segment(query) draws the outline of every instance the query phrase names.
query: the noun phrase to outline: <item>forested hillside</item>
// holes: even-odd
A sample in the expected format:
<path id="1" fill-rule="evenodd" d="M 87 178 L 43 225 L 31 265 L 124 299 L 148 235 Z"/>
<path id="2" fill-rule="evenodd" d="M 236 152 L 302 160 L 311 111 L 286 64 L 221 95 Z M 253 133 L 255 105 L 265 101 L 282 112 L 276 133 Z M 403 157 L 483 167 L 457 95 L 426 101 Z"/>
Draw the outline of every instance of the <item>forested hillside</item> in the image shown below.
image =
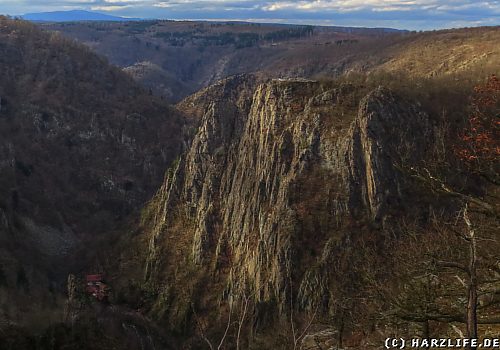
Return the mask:
<path id="1" fill-rule="evenodd" d="M 122 71 L 112 66 L 85 47 L 74 43 L 55 33 L 45 33 L 27 22 L 0 17 L 0 287 L 0 325 L 6 324 L 43 328 L 55 320 L 61 320 L 66 289 L 66 281 L 68 272 L 90 270 L 95 262 L 95 250 L 101 240 L 147 201 L 161 183 L 164 172 L 183 147 L 182 129 L 185 122 L 174 109 L 152 96 Z"/>
<path id="2" fill-rule="evenodd" d="M 44 24 L 43 28 L 58 31 L 85 44 L 131 74 L 134 78 L 149 88 L 157 95 L 175 103 L 190 94 L 221 79 L 234 74 L 264 72 L 265 76 L 274 78 L 299 77 L 316 78 L 321 77 L 332 78 L 351 72 L 367 73 L 380 70 L 397 72 L 403 70 L 405 76 L 415 77 L 439 75 L 476 69 L 483 75 L 487 75 L 500 59 L 500 53 L 497 43 L 500 39 L 499 29 L 495 27 L 472 28 L 419 33 L 415 32 L 362 28 L 325 27 L 261 24 L 236 22 L 222 23 L 175 21 L 142 21 L 125 23 L 66 23 Z"/>

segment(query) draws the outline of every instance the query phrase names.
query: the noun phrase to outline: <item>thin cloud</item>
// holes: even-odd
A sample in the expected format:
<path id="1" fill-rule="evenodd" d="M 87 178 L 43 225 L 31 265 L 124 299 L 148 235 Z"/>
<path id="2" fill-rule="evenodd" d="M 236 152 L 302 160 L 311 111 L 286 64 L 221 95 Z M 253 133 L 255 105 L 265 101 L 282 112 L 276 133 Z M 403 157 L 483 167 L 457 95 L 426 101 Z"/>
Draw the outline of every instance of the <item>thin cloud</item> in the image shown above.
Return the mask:
<path id="1" fill-rule="evenodd" d="M 16 15 L 31 12 L 35 12 L 80 9 L 111 12 L 116 15 L 131 17 L 173 19 L 254 20 L 262 22 L 321 24 L 364 26 L 386 26 L 395 24 L 397 28 L 418 29 L 429 29 L 461 26 L 500 25 L 500 0 L 485 1 L 477 0 L 296 0 L 261 1 L 251 0 L 43 0 L 0 0 L 0 13 Z"/>

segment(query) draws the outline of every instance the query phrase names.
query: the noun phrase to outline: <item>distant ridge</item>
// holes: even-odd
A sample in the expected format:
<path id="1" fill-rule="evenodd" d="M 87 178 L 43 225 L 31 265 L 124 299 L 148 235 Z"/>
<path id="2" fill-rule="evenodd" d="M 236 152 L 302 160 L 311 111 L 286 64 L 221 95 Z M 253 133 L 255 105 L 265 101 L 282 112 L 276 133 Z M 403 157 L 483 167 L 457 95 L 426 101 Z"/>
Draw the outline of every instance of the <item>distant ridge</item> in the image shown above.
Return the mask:
<path id="1" fill-rule="evenodd" d="M 69 11 L 41 12 L 42 13 L 29 13 L 21 16 L 24 20 L 43 22 L 61 22 L 84 21 L 136 21 L 142 19 L 136 18 L 128 18 L 115 16 L 94 12 L 87 11 L 83 10 L 71 10 Z"/>

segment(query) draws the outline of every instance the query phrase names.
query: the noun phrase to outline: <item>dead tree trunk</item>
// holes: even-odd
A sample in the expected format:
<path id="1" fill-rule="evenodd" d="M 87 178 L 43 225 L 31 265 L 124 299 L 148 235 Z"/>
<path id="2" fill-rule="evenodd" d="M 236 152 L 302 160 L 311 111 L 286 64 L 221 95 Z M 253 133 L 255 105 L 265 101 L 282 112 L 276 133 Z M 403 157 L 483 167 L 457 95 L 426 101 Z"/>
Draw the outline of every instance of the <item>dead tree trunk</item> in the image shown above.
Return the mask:
<path id="1" fill-rule="evenodd" d="M 477 282 L 477 242 L 474 229 L 468 216 L 467 207 L 466 205 L 463 216 L 465 222 L 467 226 L 466 239 L 469 245 L 469 260 L 468 273 L 469 277 L 468 284 L 468 298 L 466 319 L 467 333 L 468 338 L 477 338 L 478 333 L 477 326 L 477 310 L 478 298 L 477 291 L 478 287 Z M 477 349 L 474 347 L 470 346 L 469 349 Z"/>

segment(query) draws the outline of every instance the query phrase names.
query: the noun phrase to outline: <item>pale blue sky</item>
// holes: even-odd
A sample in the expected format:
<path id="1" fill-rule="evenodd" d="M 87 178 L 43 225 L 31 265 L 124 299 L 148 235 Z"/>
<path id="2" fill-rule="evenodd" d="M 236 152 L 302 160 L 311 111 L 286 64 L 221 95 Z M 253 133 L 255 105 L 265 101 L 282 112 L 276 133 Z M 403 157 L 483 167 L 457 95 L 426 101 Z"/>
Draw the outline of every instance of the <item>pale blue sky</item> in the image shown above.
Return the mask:
<path id="1" fill-rule="evenodd" d="M 206 19 L 243 20 L 267 22 L 300 23 L 334 25 L 389 27 L 411 29 L 434 29 L 486 25 L 500 25 L 500 0 L 489 1 L 461 0 L 301 0 L 265 1 L 243 0 L 0 0 L 0 14 L 20 15 L 25 13 L 77 9 L 91 10 L 114 15 L 132 17 L 174 19 Z"/>

